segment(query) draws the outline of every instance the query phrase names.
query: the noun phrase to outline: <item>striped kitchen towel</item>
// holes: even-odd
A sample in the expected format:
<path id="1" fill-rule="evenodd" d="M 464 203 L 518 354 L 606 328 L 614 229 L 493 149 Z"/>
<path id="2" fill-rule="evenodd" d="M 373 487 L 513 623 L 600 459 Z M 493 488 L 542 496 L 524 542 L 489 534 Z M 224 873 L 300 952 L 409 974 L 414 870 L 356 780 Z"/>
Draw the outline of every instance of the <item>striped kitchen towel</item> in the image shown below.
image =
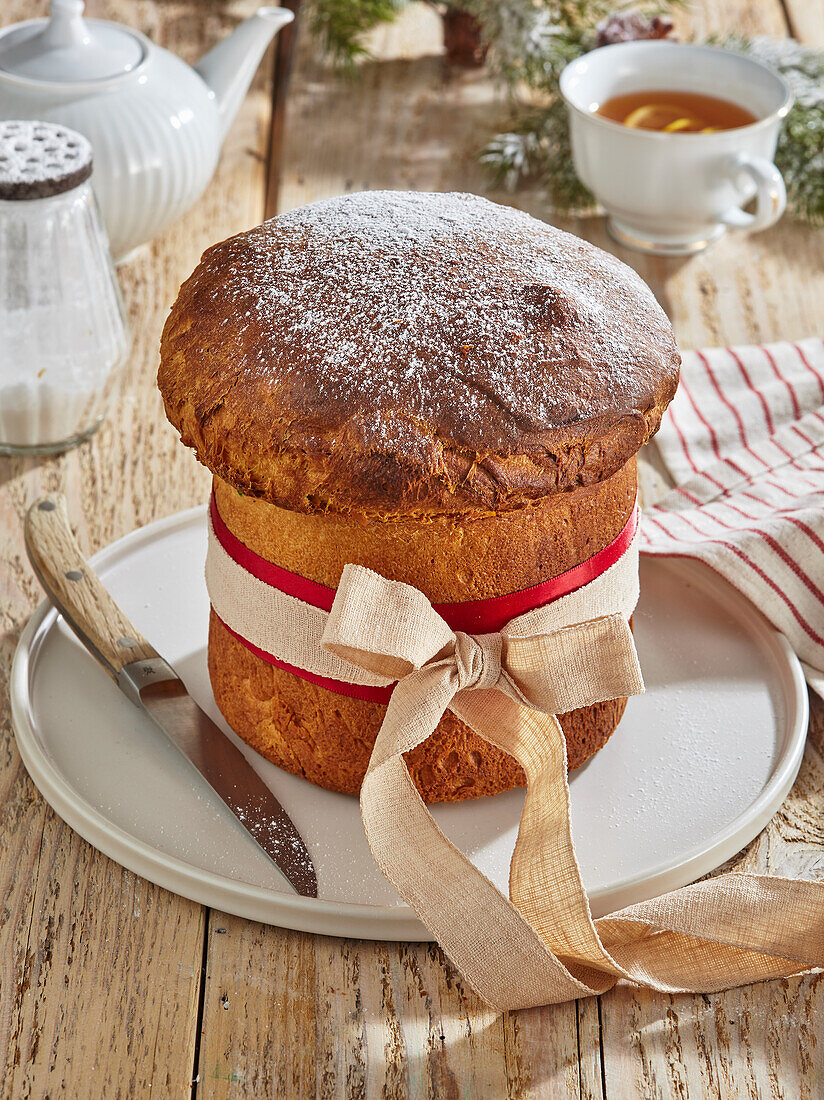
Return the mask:
<path id="1" fill-rule="evenodd" d="M 642 552 L 698 558 L 721 574 L 750 599 L 787 638 L 803 663 L 808 682 L 824 699 L 824 342 L 818 338 L 799 342 L 684 352 L 680 387 L 656 437 L 659 450 L 676 487 L 644 513 Z"/>

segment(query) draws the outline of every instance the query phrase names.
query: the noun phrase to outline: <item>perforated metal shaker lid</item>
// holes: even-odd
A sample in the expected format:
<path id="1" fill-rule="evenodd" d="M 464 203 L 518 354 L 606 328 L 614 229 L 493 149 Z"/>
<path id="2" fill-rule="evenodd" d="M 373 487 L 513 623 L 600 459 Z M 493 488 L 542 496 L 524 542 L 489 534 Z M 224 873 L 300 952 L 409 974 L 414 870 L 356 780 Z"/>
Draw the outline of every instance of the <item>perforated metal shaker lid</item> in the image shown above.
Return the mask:
<path id="1" fill-rule="evenodd" d="M 49 197 L 72 189 L 90 177 L 92 169 L 92 147 L 86 138 L 67 127 L 47 122 L 10 120 L 0 122 L 0 200 L 23 200 Z"/>

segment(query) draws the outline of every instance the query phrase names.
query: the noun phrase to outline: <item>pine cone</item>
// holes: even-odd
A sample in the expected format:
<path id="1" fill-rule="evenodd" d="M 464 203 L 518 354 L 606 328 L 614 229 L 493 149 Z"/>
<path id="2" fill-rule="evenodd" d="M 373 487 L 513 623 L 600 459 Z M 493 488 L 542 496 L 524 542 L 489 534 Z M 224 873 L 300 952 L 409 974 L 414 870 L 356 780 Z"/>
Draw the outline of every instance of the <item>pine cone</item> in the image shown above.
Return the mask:
<path id="1" fill-rule="evenodd" d="M 611 14 L 596 26 L 596 47 L 639 40 L 662 39 L 668 36 L 674 27 L 673 22 L 665 17 L 657 16 L 648 18 L 637 12 L 628 12 Z"/>

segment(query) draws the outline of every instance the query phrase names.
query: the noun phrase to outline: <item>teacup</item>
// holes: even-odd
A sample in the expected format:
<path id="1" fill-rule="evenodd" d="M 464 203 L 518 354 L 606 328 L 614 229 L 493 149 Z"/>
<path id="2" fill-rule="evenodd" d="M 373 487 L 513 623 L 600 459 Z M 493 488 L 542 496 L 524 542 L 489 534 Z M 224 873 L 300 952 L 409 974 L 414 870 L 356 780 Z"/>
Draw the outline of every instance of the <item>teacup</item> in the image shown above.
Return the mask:
<path id="1" fill-rule="evenodd" d="M 639 250 L 669 255 L 694 254 L 724 234 L 728 227 L 762 230 L 778 221 L 786 206 L 786 194 L 782 176 L 772 161 L 782 121 L 792 105 L 793 95 L 784 79 L 768 67 L 748 57 L 718 48 L 661 41 L 644 41 L 612 45 L 595 50 L 570 63 L 561 74 L 560 88 L 570 115 L 572 149 L 576 172 L 607 212 L 609 231 L 619 242 Z M 737 128 L 707 133 L 670 133 L 628 127 L 595 114 L 597 107 L 613 96 L 646 90 L 684 91 L 723 98 L 748 109 L 757 121 Z M 754 214 L 741 208 L 755 197 Z"/>

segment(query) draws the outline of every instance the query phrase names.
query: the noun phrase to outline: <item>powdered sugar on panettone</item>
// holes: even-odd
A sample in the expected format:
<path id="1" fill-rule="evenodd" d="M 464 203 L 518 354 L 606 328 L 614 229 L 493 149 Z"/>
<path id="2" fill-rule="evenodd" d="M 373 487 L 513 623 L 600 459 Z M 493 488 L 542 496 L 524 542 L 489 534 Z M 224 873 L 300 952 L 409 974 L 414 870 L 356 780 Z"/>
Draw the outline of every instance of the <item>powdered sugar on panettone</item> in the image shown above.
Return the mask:
<path id="1" fill-rule="evenodd" d="M 299 453 L 384 454 L 432 469 L 442 446 L 488 457 L 541 453 L 548 444 L 597 420 L 596 438 L 616 422 L 639 420 L 675 385 L 677 359 L 668 320 L 641 279 L 617 259 L 522 212 L 472 195 L 405 192 L 364 192 L 321 201 L 291 211 L 210 249 L 181 296 L 190 319 L 178 338 L 190 372 L 202 356 L 210 395 L 219 394 L 222 431 L 243 420 L 244 438 L 260 437 L 262 447 Z"/>

